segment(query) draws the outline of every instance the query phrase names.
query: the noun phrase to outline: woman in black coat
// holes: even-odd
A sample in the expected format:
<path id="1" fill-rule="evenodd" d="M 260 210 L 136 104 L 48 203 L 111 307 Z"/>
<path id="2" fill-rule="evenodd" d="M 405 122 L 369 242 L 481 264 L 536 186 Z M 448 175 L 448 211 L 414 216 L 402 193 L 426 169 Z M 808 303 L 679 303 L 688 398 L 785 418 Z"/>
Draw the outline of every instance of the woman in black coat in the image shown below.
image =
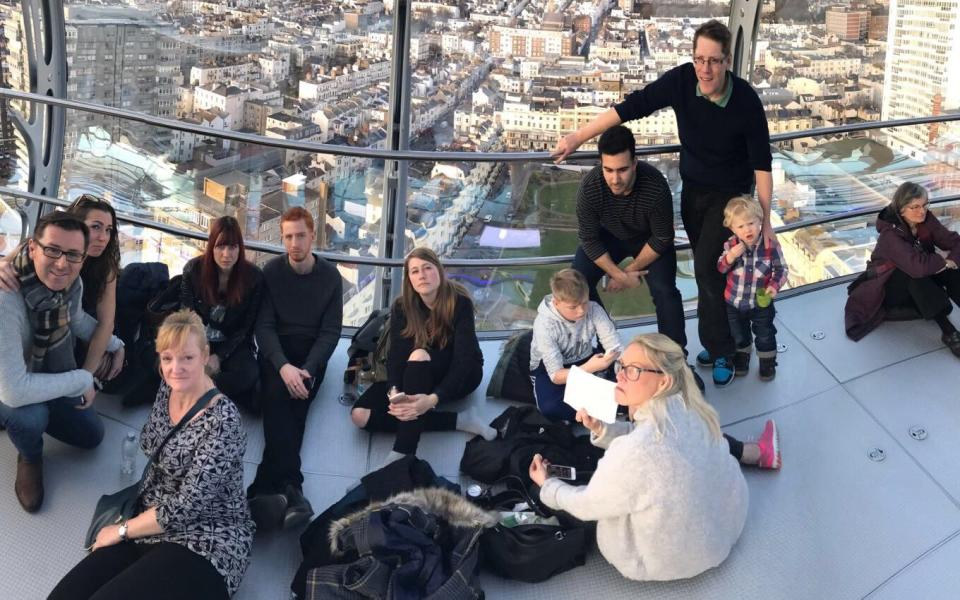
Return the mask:
<path id="1" fill-rule="evenodd" d="M 465 397 L 478 387 L 482 378 L 483 358 L 475 332 L 473 303 L 468 294 L 459 284 L 449 281 L 437 255 L 428 248 L 417 248 L 408 255 L 404 264 L 403 292 L 392 307 L 390 321 L 390 339 L 387 360 L 387 383 L 372 384 L 356 402 L 351 412 L 353 424 L 370 431 L 397 432 L 396 440 L 386 463 L 408 454 L 415 454 L 421 432 L 461 430 L 493 439 L 497 433 L 472 411 L 460 413 L 436 409 L 440 405 Z"/>
<path id="2" fill-rule="evenodd" d="M 212 222 L 206 250 L 202 256 L 190 260 L 184 267 L 180 293 L 181 306 L 195 311 L 203 320 L 211 350 L 206 368 L 218 388 L 239 405 L 255 410 L 253 392 L 259 378 L 259 368 L 254 351 L 253 330 L 262 297 L 263 277 L 259 268 L 246 260 L 242 232 L 237 219 L 225 215 Z"/>

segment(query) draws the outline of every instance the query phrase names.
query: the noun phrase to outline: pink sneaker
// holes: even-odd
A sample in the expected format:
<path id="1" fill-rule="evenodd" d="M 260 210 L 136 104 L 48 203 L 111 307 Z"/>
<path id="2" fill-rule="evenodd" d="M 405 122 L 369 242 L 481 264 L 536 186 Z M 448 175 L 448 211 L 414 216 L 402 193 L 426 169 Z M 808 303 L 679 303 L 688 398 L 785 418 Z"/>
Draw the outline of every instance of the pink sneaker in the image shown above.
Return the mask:
<path id="1" fill-rule="evenodd" d="M 771 419 L 766 422 L 764 429 L 757 443 L 760 450 L 760 458 L 757 464 L 758 468 L 771 469 L 777 470 L 781 468 L 781 456 L 779 446 L 779 440 L 777 428 L 775 422 Z"/>

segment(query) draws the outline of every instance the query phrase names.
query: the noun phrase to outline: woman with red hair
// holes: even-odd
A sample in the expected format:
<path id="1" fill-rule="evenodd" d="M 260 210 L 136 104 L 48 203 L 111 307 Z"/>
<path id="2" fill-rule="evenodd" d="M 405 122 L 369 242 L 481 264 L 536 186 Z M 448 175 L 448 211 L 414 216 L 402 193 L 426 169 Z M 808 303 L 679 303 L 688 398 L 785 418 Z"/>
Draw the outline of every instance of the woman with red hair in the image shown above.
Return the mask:
<path id="1" fill-rule="evenodd" d="M 211 351 L 207 364 L 207 369 L 218 389 L 240 405 L 255 410 L 253 392 L 259 378 L 259 369 L 253 347 L 253 329 L 261 299 L 263 277 L 260 269 L 246 259 L 242 231 L 237 220 L 230 216 L 222 216 L 211 223 L 207 246 L 203 255 L 189 261 L 184 267 L 181 289 L 181 306 L 195 311 L 203 321 Z"/>

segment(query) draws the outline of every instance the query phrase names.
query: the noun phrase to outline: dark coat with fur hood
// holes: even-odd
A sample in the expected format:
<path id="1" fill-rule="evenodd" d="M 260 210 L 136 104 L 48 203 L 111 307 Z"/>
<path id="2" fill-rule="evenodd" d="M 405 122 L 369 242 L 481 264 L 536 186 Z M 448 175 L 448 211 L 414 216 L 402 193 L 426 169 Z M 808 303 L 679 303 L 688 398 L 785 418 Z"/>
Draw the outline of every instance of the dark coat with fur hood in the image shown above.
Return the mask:
<path id="1" fill-rule="evenodd" d="M 478 542 L 483 529 L 497 524 L 498 515 L 484 510 L 452 492 L 438 488 L 426 488 L 398 494 L 382 502 L 376 502 L 353 514 L 330 523 L 329 536 L 332 556 L 342 563 L 312 569 L 307 576 L 307 598 L 360 598 L 454 600 L 483 597 L 476 578 L 479 557 Z"/>
<path id="2" fill-rule="evenodd" d="M 845 309 L 845 327 L 848 337 L 858 342 L 888 316 L 883 305 L 886 283 L 897 268 L 912 278 L 930 277 L 945 268 L 945 259 L 935 249 L 945 251 L 948 258 L 960 264 L 960 235 L 944 227 L 934 215 L 928 211 L 924 222 L 919 225 L 915 236 L 892 207 L 888 206 L 879 213 L 876 223 L 879 237 L 865 272 L 850 285 L 848 298 Z"/>

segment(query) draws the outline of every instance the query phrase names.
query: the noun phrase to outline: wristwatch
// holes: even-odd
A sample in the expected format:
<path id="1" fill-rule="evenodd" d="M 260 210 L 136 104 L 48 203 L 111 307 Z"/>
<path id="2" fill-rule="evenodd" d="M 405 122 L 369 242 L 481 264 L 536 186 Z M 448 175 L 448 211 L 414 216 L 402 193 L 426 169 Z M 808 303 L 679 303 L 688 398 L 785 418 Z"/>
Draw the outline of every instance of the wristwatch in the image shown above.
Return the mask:
<path id="1" fill-rule="evenodd" d="M 120 525 L 118 529 L 118 535 L 121 541 L 128 541 L 128 525 L 126 521 L 123 521 Z"/>

